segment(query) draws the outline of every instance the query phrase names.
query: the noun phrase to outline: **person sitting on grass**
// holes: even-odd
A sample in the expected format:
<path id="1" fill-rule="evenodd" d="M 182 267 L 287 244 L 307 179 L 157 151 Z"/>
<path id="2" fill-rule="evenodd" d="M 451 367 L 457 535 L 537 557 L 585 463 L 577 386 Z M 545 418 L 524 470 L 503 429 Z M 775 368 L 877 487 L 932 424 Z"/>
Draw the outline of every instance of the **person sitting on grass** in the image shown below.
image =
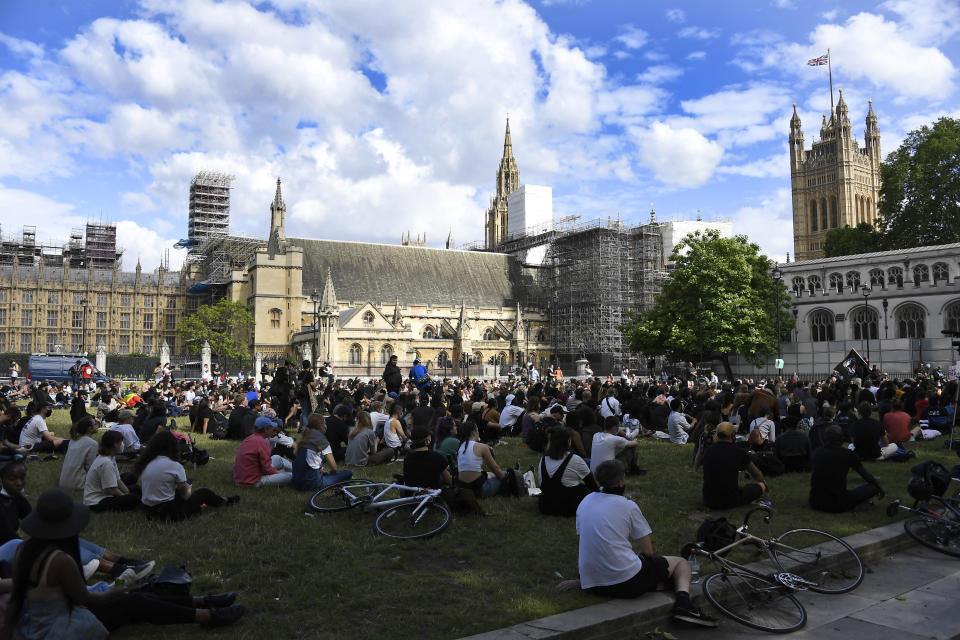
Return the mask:
<path id="1" fill-rule="evenodd" d="M 623 464 L 617 460 L 608 460 L 597 468 L 596 477 L 602 491 L 588 494 L 579 505 L 576 515 L 576 527 L 579 538 L 579 580 L 568 580 L 559 584 L 557 589 L 564 591 L 578 587 L 600 596 L 611 598 L 636 598 L 647 592 L 658 590 L 672 579 L 675 591 L 673 619 L 707 627 L 717 627 L 716 621 L 704 615 L 690 600 L 691 567 L 684 558 L 673 556 L 654 556 L 651 536 L 652 530 L 636 502 L 623 496 L 625 488 L 625 472 Z M 632 540 L 639 549 L 639 554 L 633 549 Z"/>
<path id="2" fill-rule="evenodd" d="M 440 489 L 452 484 L 452 479 L 446 457 L 430 447 L 432 440 L 430 429 L 421 425 L 413 427 L 411 434 L 411 447 L 404 459 L 403 468 L 404 485 L 433 489 Z"/>
<path id="3" fill-rule="evenodd" d="M 31 403 L 34 412 L 24 425 L 20 433 L 19 446 L 33 453 L 47 453 L 54 452 L 65 453 L 69 444 L 68 440 L 58 437 L 47 428 L 46 419 L 51 415 L 53 406 L 48 399 L 39 402 L 35 401 Z M 27 413 L 32 413 L 29 405 Z"/>
<path id="4" fill-rule="evenodd" d="M 84 485 L 87 472 L 96 457 L 97 443 L 92 437 L 99 429 L 92 415 L 87 414 L 71 425 L 70 431 L 71 443 L 64 458 L 59 481 L 59 488 L 66 490 L 82 490 Z"/>
<path id="5" fill-rule="evenodd" d="M 899 448 L 896 442 L 890 442 L 880 422 L 871 418 L 872 407 L 867 401 L 859 404 L 857 408 L 860 418 L 852 425 L 854 450 L 859 459 L 865 461 L 885 460 L 895 454 Z"/>
<path id="6" fill-rule="evenodd" d="M 810 506 L 817 510 L 834 513 L 846 512 L 875 497 L 883 498 L 884 494 L 877 479 L 867 471 L 857 454 L 843 446 L 843 434 L 839 426 L 833 425 L 823 431 L 824 445 L 813 452 L 809 500 Z M 853 489 L 847 490 L 847 475 L 850 469 L 855 470 L 868 483 Z"/>
<path id="7" fill-rule="evenodd" d="M 399 457 L 402 453 L 407 440 L 407 433 L 402 420 L 403 408 L 400 402 L 395 402 L 390 409 L 389 419 L 384 428 L 383 441 L 386 447 L 394 451 L 395 457 Z"/>
<path id="8" fill-rule="evenodd" d="M 670 442 L 678 444 L 686 444 L 691 430 L 696 424 L 696 419 L 689 416 L 682 412 L 682 403 L 680 399 L 675 397 L 670 403 L 670 413 L 667 420 L 667 429 Z M 688 418 L 694 422 L 688 422 Z"/>
<path id="9" fill-rule="evenodd" d="M 119 431 L 108 430 L 102 435 L 98 454 L 86 475 L 83 490 L 83 503 L 94 512 L 132 510 L 138 508 L 140 503 L 140 488 L 135 486 L 128 488 L 121 479 L 115 456 L 123 450 L 123 436 Z"/>
<path id="10" fill-rule="evenodd" d="M 179 461 L 180 447 L 177 439 L 172 432 L 164 430 L 156 433 L 140 454 L 134 466 L 134 472 L 139 477 L 142 493 L 141 502 L 147 508 L 148 518 L 158 518 L 164 520 L 179 521 L 199 514 L 204 506 L 215 508 L 239 502 L 240 496 L 224 497 L 207 488 L 193 489 L 186 476 L 185 469 Z"/>
<path id="11" fill-rule="evenodd" d="M 234 482 L 237 487 L 261 487 L 269 485 L 284 485 L 291 483 L 293 466 L 289 460 L 279 455 L 271 455 L 271 446 L 267 439 L 276 435 L 279 427 L 276 421 L 265 416 L 259 416 L 254 423 L 254 433 L 243 440 L 237 448 L 233 469 Z"/>
<path id="12" fill-rule="evenodd" d="M 31 538 L 18 549 L 13 568 L 13 590 L 5 615 L 5 629 L 16 638 L 26 640 L 57 638 L 86 639 L 105 638 L 121 626 L 147 622 L 154 624 L 174 624 L 197 623 L 211 627 L 232 624 L 246 613 L 243 605 L 233 605 L 237 595 L 232 593 L 194 597 L 186 595 L 160 595 L 129 591 L 126 587 L 94 592 L 86 588 L 81 565 L 78 535 L 90 520 L 89 508 L 74 502 L 63 490 L 53 489 L 40 494 L 35 510 L 23 521 L 23 529 Z"/>
<path id="13" fill-rule="evenodd" d="M 139 437 L 133 425 L 136 417 L 132 411 L 128 410 L 121 410 L 118 414 L 117 421 L 110 429 L 121 433 L 123 437 L 123 451 L 132 453 L 140 450 L 141 444 Z"/>
<path id="14" fill-rule="evenodd" d="M 622 462 L 630 475 L 642 475 L 647 472 L 637 465 L 637 448 L 639 444 L 636 440 L 629 440 L 619 435 L 621 423 L 615 415 L 604 419 L 603 430 L 594 434 L 592 440 L 590 463 L 590 470 L 595 473 L 598 465 L 608 460 L 616 459 Z"/>
<path id="15" fill-rule="evenodd" d="M 391 448 L 379 445 L 373 426 L 371 415 L 368 411 L 360 411 L 357 415 L 355 426 L 350 433 L 344 461 L 346 465 L 357 466 L 370 466 L 382 464 L 389 461 L 395 453 Z"/>
<path id="16" fill-rule="evenodd" d="M 348 480 L 352 477 L 352 471 L 348 469 L 338 470 L 331 446 L 325 435 L 326 427 L 325 421 L 322 415 L 318 413 L 313 413 L 308 417 L 307 428 L 303 430 L 297 447 L 298 452 L 292 466 L 292 479 L 291 484 L 293 488 L 301 491 L 321 489 L 334 484 Z M 330 468 L 330 473 L 323 473 L 324 462 Z"/>
<path id="17" fill-rule="evenodd" d="M 702 492 L 704 505 L 712 509 L 727 509 L 747 504 L 758 498 L 768 490 L 762 474 L 753 462 L 745 449 L 734 444 L 736 428 L 731 422 L 722 422 L 717 427 L 715 433 L 715 443 L 704 453 L 702 466 L 704 478 Z M 756 482 L 739 487 L 739 475 L 742 470 L 747 470 Z"/>
<path id="18" fill-rule="evenodd" d="M 784 464 L 785 472 L 805 472 L 810 470 L 811 447 L 809 437 L 805 432 L 798 429 L 799 421 L 795 416 L 787 416 L 781 422 L 782 432 L 773 445 L 773 452 Z"/>
<path id="19" fill-rule="evenodd" d="M 483 498 L 495 495 L 499 492 L 500 486 L 505 474 L 496 463 L 491 448 L 487 445 L 480 443 L 479 428 L 475 422 L 465 422 L 460 432 L 460 445 L 457 451 L 458 486 L 471 490 L 476 498 Z M 482 471 L 484 463 L 491 470 L 487 472 Z"/>
<path id="20" fill-rule="evenodd" d="M 540 485 L 541 492 L 538 498 L 538 506 L 541 513 L 547 515 L 574 516 L 580 503 L 587 494 L 599 488 L 589 467 L 582 457 L 570 450 L 570 434 L 565 426 L 555 426 L 548 431 L 548 440 L 544 455 L 539 463 Z"/>

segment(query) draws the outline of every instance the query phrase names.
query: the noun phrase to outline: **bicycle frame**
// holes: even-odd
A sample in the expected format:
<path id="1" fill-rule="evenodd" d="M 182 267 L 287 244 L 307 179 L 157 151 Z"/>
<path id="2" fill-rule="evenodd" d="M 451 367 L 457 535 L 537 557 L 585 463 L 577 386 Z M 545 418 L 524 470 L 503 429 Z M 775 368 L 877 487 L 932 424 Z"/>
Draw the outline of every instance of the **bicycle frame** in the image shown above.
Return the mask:
<path id="1" fill-rule="evenodd" d="M 351 506 L 361 505 L 362 510 L 368 511 L 385 509 L 396 505 L 418 503 L 414 510 L 414 514 L 418 513 L 426 504 L 440 496 L 441 491 L 436 489 L 427 489 L 394 483 L 377 483 L 373 486 L 378 487 L 378 492 L 372 496 L 368 494 L 360 495 L 355 495 L 350 491 L 350 487 L 344 487 L 343 492 L 349 499 Z M 386 500 L 380 499 L 386 494 L 393 489 L 416 492 L 414 495 Z M 372 485 L 357 485 L 368 488 Z"/>
<path id="2" fill-rule="evenodd" d="M 939 496 L 933 495 L 925 501 L 915 501 L 913 507 L 904 506 L 899 499 L 895 500 L 888 505 L 887 510 L 887 514 L 890 518 L 899 510 L 903 510 L 930 520 L 934 520 L 942 523 L 950 527 L 960 527 L 960 505 L 955 498 L 946 498 Z M 946 510 L 953 514 L 955 519 L 945 517 L 944 513 L 938 512 L 929 508 L 929 502 L 933 500 L 939 502 Z"/>

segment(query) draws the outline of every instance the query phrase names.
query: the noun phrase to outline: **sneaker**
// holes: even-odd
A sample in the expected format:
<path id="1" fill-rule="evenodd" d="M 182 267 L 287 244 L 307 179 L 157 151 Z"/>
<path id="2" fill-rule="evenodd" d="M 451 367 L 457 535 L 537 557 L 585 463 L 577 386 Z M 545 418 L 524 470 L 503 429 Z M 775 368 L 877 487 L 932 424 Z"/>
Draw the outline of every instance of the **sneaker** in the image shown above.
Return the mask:
<path id="1" fill-rule="evenodd" d="M 236 600 L 237 596 L 237 592 L 227 592 L 220 594 L 208 594 L 202 597 L 202 608 L 215 609 L 230 607 Z"/>
<path id="2" fill-rule="evenodd" d="M 206 626 L 211 627 L 215 627 L 226 626 L 232 624 L 241 618 L 244 614 L 246 610 L 242 604 L 237 604 L 228 607 L 216 608 L 210 609 L 210 620 Z"/>
<path id="3" fill-rule="evenodd" d="M 133 575 L 132 582 L 138 582 L 151 573 L 155 565 L 155 561 L 150 561 L 142 562 L 132 565 L 128 565 L 124 572 L 131 571 Z M 131 579 L 127 579 L 127 583 L 131 583 Z"/>
<path id="4" fill-rule="evenodd" d="M 718 621 L 705 615 L 695 606 L 691 603 L 682 605 L 678 602 L 674 607 L 672 616 L 674 620 L 685 622 L 700 626 L 713 628 L 718 626 Z"/>

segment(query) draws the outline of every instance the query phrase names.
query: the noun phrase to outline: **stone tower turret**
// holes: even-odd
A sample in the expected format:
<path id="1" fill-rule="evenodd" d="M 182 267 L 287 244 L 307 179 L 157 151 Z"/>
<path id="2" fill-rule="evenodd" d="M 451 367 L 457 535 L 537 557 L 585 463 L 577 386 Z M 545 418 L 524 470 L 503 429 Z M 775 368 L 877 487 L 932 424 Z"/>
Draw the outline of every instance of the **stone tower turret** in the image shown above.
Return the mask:
<path id="1" fill-rule="evenodd" d="M 519 187 L 519 174 L 517 166 L 512 150 L 512 143 L 509 122 L 509 117 L 507 117 L 503 152 L 496 178 L 496 194 L 492 200 L 486 215 L 485 234 L 486 241 L 485 245 L 487 249 L 494 249 L 506 238 L 508 226 L 508 215 L 507 196 Z"/>

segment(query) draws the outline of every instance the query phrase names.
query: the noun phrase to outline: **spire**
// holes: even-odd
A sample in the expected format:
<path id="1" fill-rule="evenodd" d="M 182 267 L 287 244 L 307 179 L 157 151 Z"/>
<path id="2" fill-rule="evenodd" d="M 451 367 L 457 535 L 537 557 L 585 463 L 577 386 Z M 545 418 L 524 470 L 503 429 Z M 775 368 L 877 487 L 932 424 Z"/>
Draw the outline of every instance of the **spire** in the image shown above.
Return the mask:
<path id="1" fill-rule="evenodd" d="M 850 127 L 850 123 L 848 115 L 849 112 L 848 107 L 843 97 L 843 89 L 839 88 L 839 97 L 836 109 L 836 119 L 835 124 L 839 127 L 841 135 L 849 135 Z"/>
<path id="2" fill-rule="evenodd" d="M 468 327 L 466 312 L 465 298 L 462 303 L 457 330 L 458 336 L 463 337 L 466 335 L 466 331 Z"/>
<path id="3" fill-rule="evenodd" d="M 512 150 L 512 145 L 510 129 L 509 122 L 509 115 L 507 115 L 506 122 L 503 158 L 513 157 Z"/>
<path id="4" fill-rule="evenodd" d="M 402 322 L 402 317 L 400 313 L 400 300 L 399 295 L 397 295 L 395 303 L 394 311 L 392 319 L 393 326 L 399 326 Z"/>
<path id="5" fill-rule="evenodd" d="M 321 309 L 334 311 L 338 308 L 338 304 L 332 277 L 331 269 L 328 267 L 327 276 L 322 295 L 321 304 Z"/>
<path id="6" fill-rule="evenodd" d="M 451 227 L 448 234 L 445 247 L 449 250 L 455 248 L 454 239 L 452 235 L 452 227 Z"/>
<path id="7" fill-rule="evenodd" d="M 793 113 L 791 119 L 790 118 L 791 129 L 800 129 L 801 121 L 799 117 L 797 111 L 796 104 L 794 101 L 793 106 Z"/>
<path id="8" fill-rule="evenodd" d="M 281 192 L 281 182 L 278 176 L 275 197 L 270 206 L 271 216 L 271 223 L 268 244 L 268 252 L 272 255 L 283 251 L 285 243 L 285 213 L 286 209 Z"/>
<path id="9" fill-rule="evenodd" d="M 650 217 L 650 223 L 652 224 L 656 223 L 656 216 L 653 202 L 651 202 Z"/>
<path id="10" fill-rule="evenodd" d="M 880 137 L 878 125 L 878 120 L 872 106 L 872 100 L 868 100 L 869 108 L 866 118 L 865 139 L 866 147 L 874 153 L 876 162 L 880 162 Z"/>
<path id="11" fill-rule="evenodd" d="M 827 122 L 826 114 L 822 114 L 821 135 L 821 140 L 826 139 L 829 133 L 829 126 Z M 831 118 L 832 120 L 832 115 Z"/>
<path id="12" fill-rule="evenodd" d="M 286 208 L 283 201 L 281 189 L 281 180 L 278 176 L 275 197 L 273 202 L 274 206 Z"/>

